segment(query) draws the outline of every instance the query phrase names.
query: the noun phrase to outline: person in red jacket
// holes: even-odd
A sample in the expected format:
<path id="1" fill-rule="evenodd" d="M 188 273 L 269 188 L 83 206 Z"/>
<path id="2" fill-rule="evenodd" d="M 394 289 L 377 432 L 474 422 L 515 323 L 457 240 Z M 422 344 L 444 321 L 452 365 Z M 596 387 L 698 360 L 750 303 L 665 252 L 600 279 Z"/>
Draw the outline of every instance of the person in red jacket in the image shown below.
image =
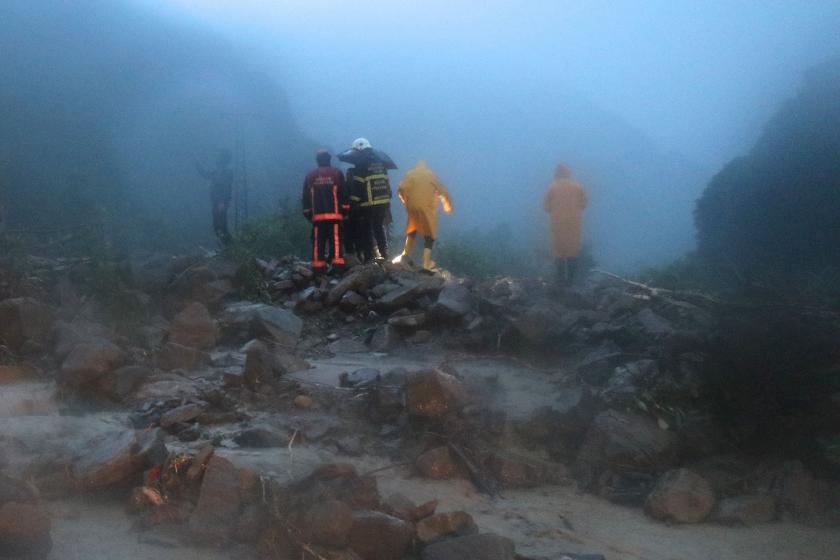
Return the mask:
<path id="1" fill-rule="evenodd" d="M 302 196 L 303 214 L 312 223 L 312 269 L 315 274 L 325 274 L 330 264 L 334 273 L 343 272 L 346 264 L 344 258 L 342 237 L 344 220 L 349 211 L 349 197 L 342 172 L 331 166 L 331 156 L 326 150 L 319 150 L 316 155 L 318 167 L 307 175 L 304 181 Z"/>

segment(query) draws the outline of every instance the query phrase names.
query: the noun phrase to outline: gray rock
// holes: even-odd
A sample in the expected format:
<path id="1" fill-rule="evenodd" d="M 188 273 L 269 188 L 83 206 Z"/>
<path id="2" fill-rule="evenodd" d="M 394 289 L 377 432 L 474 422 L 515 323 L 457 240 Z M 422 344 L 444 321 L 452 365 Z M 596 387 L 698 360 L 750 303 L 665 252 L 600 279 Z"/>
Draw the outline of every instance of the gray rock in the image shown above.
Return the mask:
<path id="1" fill-rule="evenodd" d="M 349 373 L 345 372 L 339 376 L 339 383 L 341 387 L 354 388 L 368 388 L 380 383 L 382 376 L 379 370 L 372 368 L 362 368 Z"/>
<path id="2" fill-rule="evenodd" d="M 438 317 L 446 319 L 458 319 L 462 318 L 472 311 L 474 304 L 474 299 L 472 294 L 468 288 L 462 284 L 451 282 L 445 284 L 438 297 L 437 301 L 432 308 L 432 312 Z"/>
<path id="3" fill-rule="evenodd" d="M 354 291 L 347 291 L 342 297 L 339 305 L 342 310 L 349 313 L 355 311 L 369 303 L 367 299 Z"/>
<path id="4" fill-rule="evenodd" d="M 161 417 L 160 422 L 160 426 L 164 428 L 168 428 L 176 424 L 180 423 L 193 421 L 204 412 L 204 407 L 197 404 L 190 403 L 174 408 L 164 413 Z"/>
<path id="5" fill-rule="evenodd" d="M 596 349 L 588 353 L 580 362 L 575 369 L 576 374 L 589 384 L 596 385 L 603 385 L 612 375 L 616 366 L 621 362 L 623 355 L 621 348 L 612 341 L 605 341 Z"/>
<path id="6" fill-rule="evenodd" d="M 261 448 L 280 447 L 284 446 L 288 444 L 288 438 L 284 432 L 278 429 L 266 426 L 255 426 L 244 429 L 234 437 L 234 441 L 239 445 L 243 447 Z"/>
<path id="7" fill-rule="evenodd" d="M 134 480 L 146 469 L 162 462 L 166 457 L 166 449 L 164 445 L 164 432 L 158 428 L 151 430 L 127 430 L 122 432 L 107 434 L 94 441 L 90 448 L 86 449 L 80 457 L 71 467 L 70 474 L 76 481 L 78 486 L 83 489 L 100 489 Z"/>
<path id="8" fill-rule="evenodd" d="M 296 345 L 299 339 L 303 325 L 302 320 L 289 310 L 260 303 L 244 302 L 239 302 L 227 306 L 222 315 L 221 321 L 227 329 L 237 332 L 246 332 L 251 336 L 259 338 L 265 338 L 281 346 L 292 347 Z"/>
<path id="9" fill-rule="evenodd" d="M 651 337 L 656 338 L 671 334 L 676 331 L 669 321 L 658 315 L 654 311 L 649 308 L 644 308 L 636 314 L 635 319 L 641 326 L 644 332 Z"/>

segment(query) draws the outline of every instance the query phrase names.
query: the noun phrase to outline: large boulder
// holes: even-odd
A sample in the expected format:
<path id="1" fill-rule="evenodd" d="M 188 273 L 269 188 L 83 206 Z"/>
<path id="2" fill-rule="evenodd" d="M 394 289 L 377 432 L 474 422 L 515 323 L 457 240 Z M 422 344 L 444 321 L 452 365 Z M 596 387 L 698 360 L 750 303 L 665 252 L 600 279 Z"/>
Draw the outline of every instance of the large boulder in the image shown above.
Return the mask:
<path id="1" fill-rule="evenodd" d="M 201 486 L 198 501 L 189 521 L 190 533 L 198 543 L 220 546 L 229 543 L 234 535 L 241 503 L 240 484 L 240 472 L 228 459 L 215 455 L 209 459 Z"/>
<path id="2" fill-rule="evenodd" d="M 352 291 L 358 295 L 365 293 L 382 278 L 383 272 L 379 266 L 366 266 L 357 268 L 346 275 L 328 293 L 326 301 L 331 306 L 341 302 L 345 294 Z"/>
<path id="3" fill-rule="evenodd" d="M 200 302 L 211 306 L 215 306 L 236 292 L 234 281 L 238 267 L 235 263 L 219 259 L 213 259 L 178 272 L 169 287 L 169 292 L 181 299 Z"/>
<path id="4" fill-rule="evenodd" d="M 61 367 L 62 381 L 67 384 L 76 387 L 86 386 L 100 381 L 100 379 L 120 365 L 125 356 L 122 350 L 114 344 L 104 339 L 97 342 L 88 342 L 77 345 L 65 359 Z"/>
<path id="5" fill-rule="evenodd" d="M 46 341 L 52 327 L 54 316 L 53 312 L 47 305 L 29 297 L 0 300 L 0 344 L 7 346 L 14 351 L 19 351 L 24 348 L 25 343 L 30 342 L 40 345 Z"/>
<path id="6" fill-rule="evenodd" d="M 94 441 L 90 447 L 84 451 L 71 467 L 70 474 L 81 489 L 100 489 L 133 481 L 138 478 L 143 471 L 164 461 L 167 453 L 164 443 L 164 433 L 159 429 L 151 430 L 128 430 L 116 433 L 107 434 Z"/>
<path id="7" fill-rule="evenodd" d="M 456 320 L 464 317 L 472 311 L 474 304 L 474 297 L 468 288 L 460 283 L 451 282 L 445 284 L 438 297 L 437 301 L 433 306 L 431 311 L 437 318 Z"/>
<path id="8" fill-rule="evenodd" d="M 665 473 L 659 480 L 645 503 L 645 512 L 653 518 L 663 521 L 682 523 L 699 523 L 706 519 L 714 509 L 716 502 L 715 494 L 709 482 L 699 475 L 688 469 L 677 469 Z"/>
<path id="9" fill-rule="evenodd" d="M 209 351 L 216 343 L 218 338 L 218 327 L 207 308 L 202 303 L 194 302 L 174 317 L 169 330 L 169 340 L 180 345 Z"/>
<path id="10" fill-rule="evenodd" d="M 264 339 L 286 347 L 294 347 L 298 342 L 303 326 L 303 321 L 289 310 L 261 303 L 243 302 L 227 305 L 221 317 L 221 321 L 225 329 L 229 332 L 239 336 L 246 334 L 249 338 L 254 337 Z"/>
<path id="11" fill-rule="evenodd" d="M 32 504 L 15 502 L 8 502 L 0 506 L 0 558 L 46 559 L 52 547 L 52 541 L 50 536 L 51 522 L 48 514 L 37 506 Z"/>
<path id="12" fill-rule="evenodd" d="M 655 420 L 639 415 L 609 410 L 598 414 L 589 428 L 578 454 L 578 462 L 598 473 L 608 468 L 617 472 L 628 471 L 650 473 L 662 472 L 673 466 L 676 456 L 676 439 L 673 433 L 662 429 Z"/>
<path id="13" fill-rule="evenodd" d="M 411 415 L 432 420 L 437 420 L 449 413 L 459 410 L 467 401 L 467 394 L 461 382 L 453 376 L 438 370 L 428 370 L 415 373 L 411 375 L 405 385 L 406 406 Z"/>
<path id="14" fill-rule="evenodd" d="M 430 545 L 423 549 L 421 560 L 516 560 L 515 548 L 512 540 L 498 535 L 488 533 L 484 534 L 470 535 L 441 541 Z"/>
<path id="15" fill-rule="evenodd" d="M 415 534 L 414 527 L 409 523 L 401 519 L 376 511 L 355 511 L 353 515 L 353 524 L 349 534 L 349 547 L 364 560 L 401 560 L 410 550 Z"/>
<path id="16" fill-rule="evenodd" d="M 346 546 L 349 534 L 354 524 L 352 509 L 343 502 L 338 500 L 328 500 L 312 505 L 305 515 L 305 525 L 304 532 L 316 543 L 327 547 L 340 548 Z"/>
<path id="17" fill-rule="evenodd" d="M 422 476 L 427 478 L 436 479 L 449 479 L 457 477 L 465 478 L 466 474 L 465 470 L 456 460 L 453 454 L 448 446 L 441 446 L 424 452 L 415 460 L 415 466 Z"/>
<path id="18" fill-rule="evenodd" d="M 519 428 L 520 433 L 528 440 L 547 446 L 550 452 L 565 455 L 578 447 L 589 426 L 599 410 L 599 402 L 593 395 L 591 390 L 584 386 L 580 386 L 563 390 L 559 393 L 553 405 L 537 408 L 531 415 Z"/>

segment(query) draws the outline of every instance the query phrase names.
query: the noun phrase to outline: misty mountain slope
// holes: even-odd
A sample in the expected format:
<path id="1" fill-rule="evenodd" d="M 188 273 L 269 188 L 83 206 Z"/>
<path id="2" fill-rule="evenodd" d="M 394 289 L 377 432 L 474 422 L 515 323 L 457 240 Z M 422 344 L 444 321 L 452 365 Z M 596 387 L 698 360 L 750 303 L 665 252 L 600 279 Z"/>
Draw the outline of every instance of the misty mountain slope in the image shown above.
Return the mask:
<path id="1" fill-rule="evenodd" d="M 527 102 L 503 90 L 488 91 L 453 87 L 458 93 L 458 111 L 440 105 L 440 100 L 453 97 L 444 90 L 429 89 L 426 99 L 407 106 L 403 100 L 376 99 L 373 103 L 392 119 L 379 121 L 376 138 L 385 138 L 402 168 L 412 165 L 415 158 L 427 159 L 449 185 L 455 198 L 455 213 L 443 220 L 448 228 L 480 227 L 490 229 L 497 221 L 510 223 L 520 244 L 541 256 L 548 255 L 547 220 L 542 208 L 543 195 L 558 160 L 569 164 L 588 190 L 590 204 L 584 219 L 587 233 L 585 241 L 602 267 L 626 270 L 675 258 L 694 247 L 693 206 L 711 172 L 677 153 L 666 153 L 635 127 L 576 94 L 565 90 L 535 91 Z"/>
<path id="2" fill-rule="evenodd" d="M 208 187 L 195 173 L 194 162 L 199 157 L 208 166 L 219 148 L 229 148 L 247 156 L 252 208 L 273 207 L 283 192 L 297 192 L 298 177 L 308 166 L 314 146 L 296 128 L 281 90 L 227 45 L 206 32 L 168 22 L 125 2 L 95 1 L 72 3 L 50 0 L 33 3 L 20 0 L 8 0 L 0 8 L 0 70 L 5 78 L 0 88 L 0 183 L 3 187 L 2 199 L 10 224 L 20 226 L 74 224 L 99 216 L 103 207 L 123 225 L 140 220 L 149 235 L 162 236 L 161 223 L 182 242 L 210 239 Z"/>
<path id="3" fill-rule="evenodd" d="M 799 94 L 785 103 L 768 123 L 753 149 L 746 156 L 733 160 L 714 177 L 698 202 L 696 212 L 700 253 L 729 272 L 736 268 L 743 279 L 777 279 L 812 281 L 820 274 L 840 268 L 840 116 L 840 58 L 810 70 Z"/>

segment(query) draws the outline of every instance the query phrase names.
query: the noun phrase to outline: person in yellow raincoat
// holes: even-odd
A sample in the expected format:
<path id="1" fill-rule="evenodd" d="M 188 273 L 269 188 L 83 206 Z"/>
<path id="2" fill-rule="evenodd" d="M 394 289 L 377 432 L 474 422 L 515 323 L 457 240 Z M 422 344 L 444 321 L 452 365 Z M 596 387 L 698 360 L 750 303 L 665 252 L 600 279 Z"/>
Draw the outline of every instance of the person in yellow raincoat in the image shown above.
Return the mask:
<path id="1" fill-rule="evenodd" d="M 554 178 L 545 195 L 544 204 L 545 211 L 549 213 L 554 257 L 557 261 L 559 275 L 564 282 L 569 282 L 574 275 L 578 256 L 581 250 L 582 238 L 582 223 L 583 213 L 587 205 L 587 196 L 583 188 L 572 176 L 570 169 L 563 164 L 559 164 L 556 169 Z"/>
<path id="2" fill-rule="evenodd" d="M 438 229 L 437 209 L 438 199 L 441 200 L 444 211 L 449 214 L 452 210 L 452 203 L 450 195 L 446 187 L 424 161 L 418 161 L 415 167 L 408 172 L 399 185 L 398 196 L 406 207 L 408 218 L 407 222 L 405 247 L 401 255 L 393 261 L 398 262 L 405 258 L 410 258 L 417 234 L 424 237 L 423 268 L 428 269 L 434 268 L 435 264 L 432 260 L 432 252 Z"/>

